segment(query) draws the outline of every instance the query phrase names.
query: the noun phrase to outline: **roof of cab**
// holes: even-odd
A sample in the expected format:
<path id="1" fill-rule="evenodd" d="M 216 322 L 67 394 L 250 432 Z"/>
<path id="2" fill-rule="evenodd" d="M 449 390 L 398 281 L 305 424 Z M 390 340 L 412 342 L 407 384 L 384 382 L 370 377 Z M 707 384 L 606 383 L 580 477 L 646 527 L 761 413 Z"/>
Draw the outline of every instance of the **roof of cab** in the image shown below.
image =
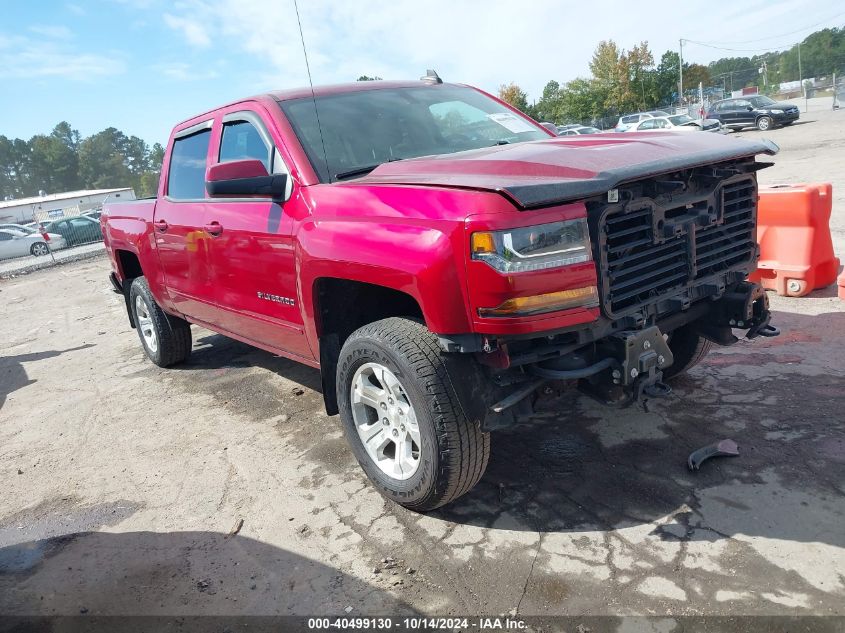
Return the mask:
<path id="1" fill-rule="evenodd" d="M 397 81 L 375 80 L 373 81 L 361 81 L 313 87 L 313 96 L 320 97 L 355 92 L 395 88 L 403 88 L 448 86 L 452 87 L 461 86 L 460 84 L 436 83 L 428 81 Z M 224 104 L 193 116 L 176 124 L 173 129 L 182 128 L 196 123 L 221 109 L 249 101 L 264 101 L 268 100 L 281 101 L 312 97 L 312 87 L 299 87 L 284 90 L 274 91 L 248 97 Z"/>
<path id="2" fill-rule="evenodd" d="M 395 88 L 408 88 L 419 87 L 456 86 L 456 84 L 438 84 L 426 81 L 396 81 L 377 80 L 373 81 L 361 81 L 321 86 L 314 86 L 313 95 L 319 97 L 354 92 Z M 269 96 L 279 101 L 303 98 L 312 96 L 312 89 L 308 87 L 297 88 L 270 92 Z"/>

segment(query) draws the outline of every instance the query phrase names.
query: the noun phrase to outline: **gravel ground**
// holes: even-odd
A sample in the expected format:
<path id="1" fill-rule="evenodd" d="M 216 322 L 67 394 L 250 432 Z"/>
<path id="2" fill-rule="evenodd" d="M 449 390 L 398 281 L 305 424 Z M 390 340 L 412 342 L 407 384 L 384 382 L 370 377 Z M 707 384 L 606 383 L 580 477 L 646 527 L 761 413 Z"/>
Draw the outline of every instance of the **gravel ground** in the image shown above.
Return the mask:
<path id="1" fill-rule="evenodd" d="M 384 501 L 365 480 L 345 444 L 337 420 L 322 413 L 318 372 L 195 327 L 193 357 L 181 367 L 163 371 L 146 361 L 119 298 L 109 290 L 107 261 L 98 258 L 0 283 L 0 417 L 0 614 L 370 614 L 381 613 L 569 615 L 845 615 L 845 306 L 831 287 L 799 300 L 771 296 L 781 336 L 720 349 L 678 383 L 672 399 L 651 402 L 649 409 L 608 410 L 575 393 L 544 394 L 540 414 L 526 425 L 494 435 L 491 465 L 479 486 L 455 505 L 427 515 L 415 514 Z M 790 128 L 767 133 L 783 150 L 761 181 L 833 180 L 834 184 L 834 235 L 839 254 L 845 252 L 845 112 L 818 112 Z M 691 450 L 725 436 L 738 441 L 741 457 L 709 461 L 695 474 L 684 463 Z"/>

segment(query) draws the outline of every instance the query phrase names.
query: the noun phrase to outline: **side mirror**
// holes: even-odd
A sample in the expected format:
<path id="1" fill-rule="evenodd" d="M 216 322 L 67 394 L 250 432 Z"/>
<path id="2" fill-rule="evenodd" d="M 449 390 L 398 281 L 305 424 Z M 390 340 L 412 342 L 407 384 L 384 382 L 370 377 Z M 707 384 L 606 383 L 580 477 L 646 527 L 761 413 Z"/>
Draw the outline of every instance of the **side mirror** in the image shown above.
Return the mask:
<path id="1" fill-rule="evenodd" d="M 750 105 L 746 107 L 747 111 L 752 111 L 754 110 L 753 106 Z"/>
<path id="2" fill-rule="evenodd" d="M 214 164 L 209 166 L 206 172 L 206 188 L 210 196 L 214 197 L 237 196 L 260 196 L 280 199 L 284 197 L 287 181 L 287 174 L 278 174 L 270 175 L 262 162 L 254 159 L 247 159 Z"/>

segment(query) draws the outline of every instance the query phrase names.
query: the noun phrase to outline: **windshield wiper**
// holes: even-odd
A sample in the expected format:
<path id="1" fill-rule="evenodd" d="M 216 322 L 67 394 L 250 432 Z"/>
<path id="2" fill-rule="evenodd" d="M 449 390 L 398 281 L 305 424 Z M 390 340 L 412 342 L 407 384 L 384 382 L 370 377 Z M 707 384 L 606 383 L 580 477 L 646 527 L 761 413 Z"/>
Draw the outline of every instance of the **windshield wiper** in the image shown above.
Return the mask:
<path id="1" fill-rule="evenodd" d="M 510 144 L 510 141 L 503 139 L 499 140 L 498 140 L 491 146 L 497 146 Z"/>
<path id="2" fill-rule="evenodd" d="M 356 176 L 365 175 L 374 170 L 382 164 L 386 162 L 395 162 L 401 160 L 400 158 L 392 158 L 382 163 L 378 163 L 338 173 L 334 175 L 334 179 L 338 180 Z"/>
<path id="3" fill-rule="evenodd" d="M 334 178 L 339 180 L 355 176 L 363 175 L 367 174 L 375 169 L 383 163 L 381 163 L 371 165 L 362 167 L 342 172 L 335 174 Z"/>

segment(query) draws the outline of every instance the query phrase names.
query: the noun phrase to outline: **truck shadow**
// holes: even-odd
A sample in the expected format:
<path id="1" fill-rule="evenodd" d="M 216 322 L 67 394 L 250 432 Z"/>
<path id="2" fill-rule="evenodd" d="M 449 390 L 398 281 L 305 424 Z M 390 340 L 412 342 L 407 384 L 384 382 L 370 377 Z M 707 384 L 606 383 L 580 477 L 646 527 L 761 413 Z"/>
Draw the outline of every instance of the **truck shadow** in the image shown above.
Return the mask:
<path id="1" fill-rule="evenodd" d="M 65 353 L 76 351 L 95 346 L 92 342 L 64 350 L 53 350 L 6 356 L 0 356 L 0 408 L 1 410 L 9 394 L 28 385 L 32 384 L 37 381 L 29 378 L 23 364 L 53 358 Z"/>
<path id="2" fill-rule="evenodd" d="M 412 614 L 411 607 L 390 593 L 347 574 L 287 550 L 240 535 L 233 536 L 211 531 L 110 533 L 87 531 L 52 536 L 29 542 L 16 542 L 0 547 L 0 614 L 7 625 L 11 616 L 29 616 L 16 631 L 50 631 L 49 622 L 34 620 L 33 616 L 74 616 L 78 625 L 81 614 L 96 620 L 96 616 L 147 616 L 143 618 L 107 621 L 93 630 L 176 630 L 180 631 L 241 630 L 244 623 L 237 624 L 238 616 L 314 615 Z M 283 623 L 270 621 L 274 628 L 263 628 L 261 618 L 252 618 L 248 630 L 284 630 Z M 218 616 L 197 621 L 191 619 L 200 616 Z M 157 620 L 148 616 L 168 616 Z"/>
<path id="3" fill-rule="evenodd" d="M 845 312 L 812 316 L 778 312 L 775 321 L 785 331 L 780 338 L 749 342 L 714 352 L 701 365 L 673 383 L 675 392 L 668 400 L 650 401 L 648 413 L 638 406 L 620 410 L 609 409 L 574 391 L 539 396 L 537 415 L 517 427 L 494 435 L 491 461 L 480 485 L 458 501 L 432 514 L 441 520 L 469 525 L 537 532 L 580 532 L 603 531 L 654 523 L 653 533 L 665 540 L 716 540 L 742 534 L 845 547 L 845 414 L 845 340 Z M 685 464 L 691 451 L 726 437 L 737 441 L 740 457 L 709 459 L 694 473 Z"/>
<path id="4" fill-rule="evenodd" d="M 223 370 L 235 368 L 260 367 L 317 392 L 321 392 L 321 383 L 319 370 L 260 349 L 216 333 L 208 333 L 195 340 L 191 355 L 186 362 L 173 366 L 178 370 Z"/>

